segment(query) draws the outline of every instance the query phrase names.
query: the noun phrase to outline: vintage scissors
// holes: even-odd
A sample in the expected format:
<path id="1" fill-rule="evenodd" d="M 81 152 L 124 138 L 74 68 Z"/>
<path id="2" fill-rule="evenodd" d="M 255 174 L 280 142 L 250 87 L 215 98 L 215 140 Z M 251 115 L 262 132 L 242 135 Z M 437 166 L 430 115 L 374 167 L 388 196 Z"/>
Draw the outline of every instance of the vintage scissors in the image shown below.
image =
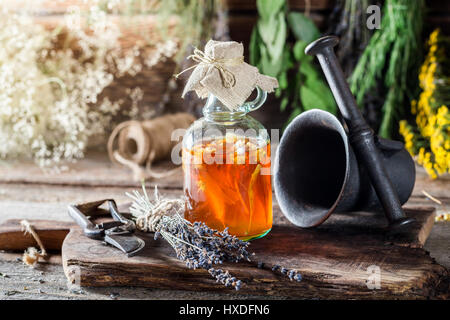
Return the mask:
<path id="1" fill-rule="evenodd" d="M 98 201 L 77 205 L 69 205 L 68 210 L 70 215 L 78 225 L 82 228 L 85 235 L 92 239 L 101 240 L 121 250 L 129 257 L 136 255 L 140 251 L 144 248 L 145 242 L 141 239 L 133 234 L 136 229 L 135 223 L 131 220 L 124 217 L 117 208 L 116 202 L 112 199 L 106 199 Z M 94 217 L 108 216 L 111 215 L 114 220 L 97 224 L 95 224 L 88 219 Z M 106 202 L 108 205 L 109 211 L 99 207 Z"/>

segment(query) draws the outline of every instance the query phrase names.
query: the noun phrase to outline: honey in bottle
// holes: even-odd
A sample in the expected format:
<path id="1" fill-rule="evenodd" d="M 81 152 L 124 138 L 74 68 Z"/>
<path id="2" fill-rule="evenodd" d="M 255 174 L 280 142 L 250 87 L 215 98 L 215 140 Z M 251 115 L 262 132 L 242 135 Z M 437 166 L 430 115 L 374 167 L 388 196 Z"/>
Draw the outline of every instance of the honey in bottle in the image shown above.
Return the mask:
<path id="1" fill-rule="evenodd" d="M 259 122 L 248 116 L 247 112 L 255 109 L 263 103 L 266 97 L 266 93 L 258 88 L 258 95 L 255 101 L 245 104 L 244 108 L 232 111 L 225 108 L 213 95 L 209 96 L 204 112 L 205 117 L 198 120 L 189 128 L 183 139 L 182 161 L 184 177 L 184 191 L 186 199 L 185 218 L 191 222 L 198 221 L 204 222 L 211 228 L 221 231 L 227 228 L 229 233 L 238 237 L 243 240 L 249 240 L 261 237 L 268 233 L 272 226 L 272 194 L 270 168 L 270 142 L 267 132 Z"/>

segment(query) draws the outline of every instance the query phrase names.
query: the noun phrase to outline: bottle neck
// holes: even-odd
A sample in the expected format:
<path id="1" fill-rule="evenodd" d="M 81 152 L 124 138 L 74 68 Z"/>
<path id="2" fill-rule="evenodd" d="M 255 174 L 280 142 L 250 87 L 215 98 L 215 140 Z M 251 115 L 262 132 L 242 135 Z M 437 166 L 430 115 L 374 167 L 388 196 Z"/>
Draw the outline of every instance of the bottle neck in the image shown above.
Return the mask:
<path id="1" fill-rule="evenodd" d="M 247 112 L 241 110 L 233 111 L 226 107 L 217 97 L 212 94 L 209 94 L 207 101 L 203 109 L 203 113 L 206 119 L 213 121 L 224 122 L 233 121 L 237 121 L 241 119 L 245 116 Z"/>

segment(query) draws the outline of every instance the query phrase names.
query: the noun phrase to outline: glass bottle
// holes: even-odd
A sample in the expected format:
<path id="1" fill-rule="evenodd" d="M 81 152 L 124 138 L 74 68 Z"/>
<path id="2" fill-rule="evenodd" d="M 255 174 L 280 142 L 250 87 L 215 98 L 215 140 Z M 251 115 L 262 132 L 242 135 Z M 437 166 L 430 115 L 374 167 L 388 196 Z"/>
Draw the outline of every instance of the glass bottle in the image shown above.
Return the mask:
<path id="1" fill-rule="evenodd" d="M 238 237 L 243 240 L 249 240 L 261 237 L 268 233 L 272 226 L 272 194 L 270 168 L 270 139 L 266 129 L 255 119 L 246 114 L 255 110 L 265 102 L 268 93 L 257 87 L 257 97 L 252 101 L 246 103 L 232 111 L 222 104 L 214 95 L 210 94 L 203 110 L 204 117 L 199 119 L 193 123 L 186 133 L 183 139 L 182 162 L 184 177 L 184 191 L 186 198 L 186 205 L 185 218 L 191 222 L 198 221 L 204 222 L 211 228 L 221 231 L 228 227 L 229 233 Z"/>

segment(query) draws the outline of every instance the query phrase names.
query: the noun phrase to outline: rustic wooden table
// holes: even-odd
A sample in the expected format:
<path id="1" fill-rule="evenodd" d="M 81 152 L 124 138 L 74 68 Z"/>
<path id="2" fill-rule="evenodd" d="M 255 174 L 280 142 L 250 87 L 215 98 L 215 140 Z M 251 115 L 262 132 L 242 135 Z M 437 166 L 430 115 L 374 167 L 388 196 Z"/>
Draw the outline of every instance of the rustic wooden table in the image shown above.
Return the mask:
<path id="1" fill-rule="evenodd" d="M 70 221 L 66 209 L 68 204 L 90 201 L 106 198 L 114 198 L 120 203 L 129 201 L 124 192 L 140 188 L 139 183 L 132 182 L 130 173 L 126 170 L 111 164 L 102 153 L 91 153 L 83 160 L 68 166 L 68 170 L 57 174 L 44 172 L 30 162 L 7 163 L 0 165 L 0 223 L 8 219 L 48 219 Z M 237 296 L 233 294 L 136 288 L 85 288 L 80 291 L 72 291 L 68 290 L 65 276 L 62 269 L 59 256 L 52 256 L 51 263 L 40 264 L 34 269 L 22 264 L 19 254 L 1 252 L 0 257 L 0 299 L 231 299 L 270 298 L 261 296 Z M 425 174 L 422 169 L 418 167 L 416 184 L 413 195 L 405 207 L 419 205 L 435 206 L 438 213 L 450 209 L 450 180 L 446 179 L 432 181 Z M 424 247 L 440 265 L 450 268 L 450 222 L 436 222 Z M 149 182 L 148 187 L 157 184 L 162 194 L 173 196 L 180 194 L 182 186 L 181 168 L 180 173 L 163 180 Z M 443 202 L 442 206 L 436 204 L 425 197 L 421 190 L 426 191 Z M 171 165 L 160 164 L 160 170 Z M 269 297 L 276 298 L 286 299 L 286 297 Z"/>

